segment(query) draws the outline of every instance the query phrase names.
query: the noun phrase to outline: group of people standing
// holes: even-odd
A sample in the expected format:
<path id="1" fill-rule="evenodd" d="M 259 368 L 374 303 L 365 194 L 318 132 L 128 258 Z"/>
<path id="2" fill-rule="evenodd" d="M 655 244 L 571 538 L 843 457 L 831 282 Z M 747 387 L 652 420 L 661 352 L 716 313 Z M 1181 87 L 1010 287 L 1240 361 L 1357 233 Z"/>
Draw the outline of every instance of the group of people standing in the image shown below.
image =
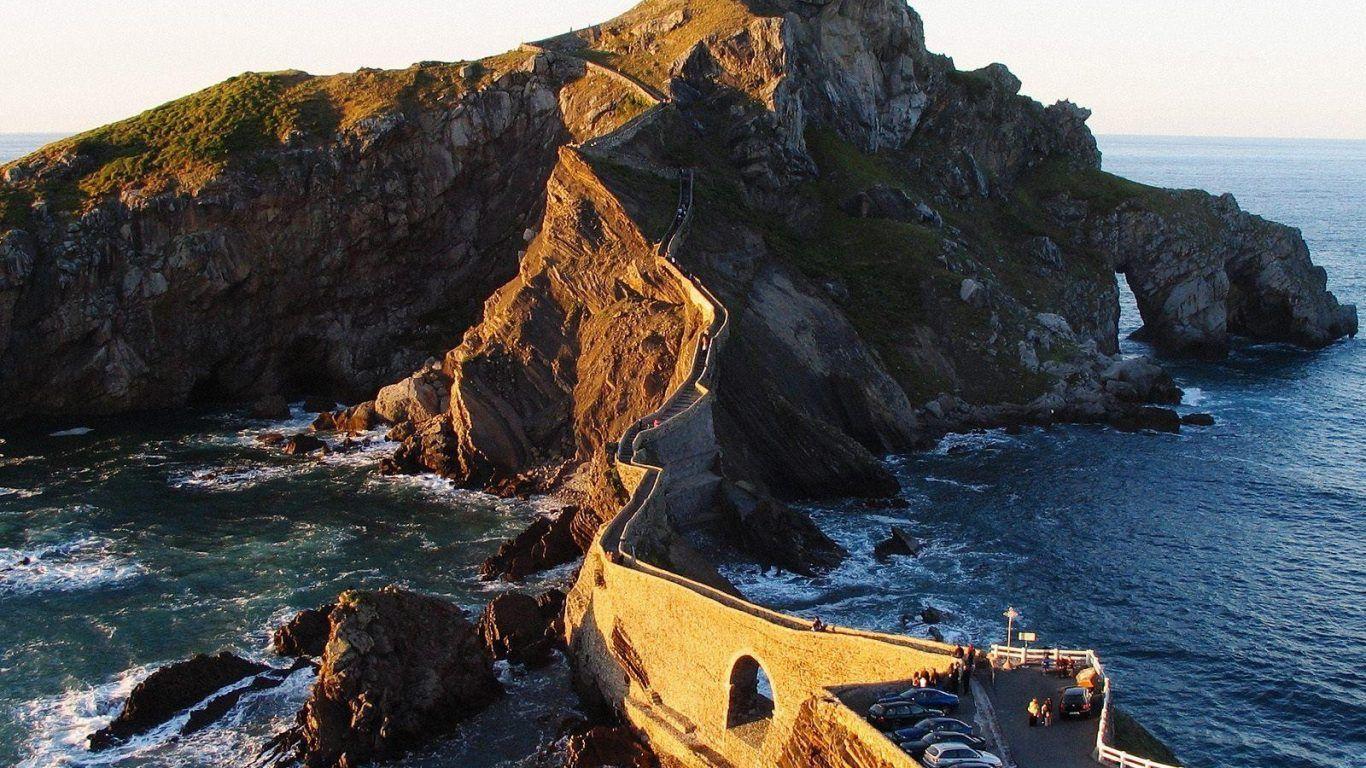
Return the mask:
<path id="1" fill-rule="evenodd" d="M 971 675 L 979 657 L 979 653 L 972 644 L 965 648 L 961 646 L 956 646 L 953 655 L 955 660 L 946 672 L 935 669 L 918 669 L 912 676 L 913 684 L 919 688 L 933 688 L 957 694 L 969 695 L 971 691 Z"/>
<path id="2" fill-rule="evenodd" d="M 1037 698 L 1032 699 L 1027 706 L 1030 727 L 1050 726 L 1054 718 L 1054 710 L 1053 701 L 1050 696 L 1042 702 Z"/>

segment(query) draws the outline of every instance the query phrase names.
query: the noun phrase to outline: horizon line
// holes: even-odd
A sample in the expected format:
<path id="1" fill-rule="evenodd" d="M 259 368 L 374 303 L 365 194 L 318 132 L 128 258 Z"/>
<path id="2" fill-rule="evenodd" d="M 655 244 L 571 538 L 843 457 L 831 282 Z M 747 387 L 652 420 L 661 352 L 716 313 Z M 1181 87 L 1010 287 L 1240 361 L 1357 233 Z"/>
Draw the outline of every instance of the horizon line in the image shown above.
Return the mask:
<path id="1" fill-rule="evenodd" d="M 1138 133 L 1122 132 L 1092 132 L 1096 138 L 1147 138 L 1170 139 L 1206 139 L 1248 141 L 1292 141 L 1315 142 L 1366 143 L 1366 136 L 1354 137 L 1297 136 L 1200 134 L 1180 133 Z M 34 136 L 64 138 L 99 129 L 108 124 L 76 130 L 30 130 L 10 131 L 0 130 L 0 136 Z"/>

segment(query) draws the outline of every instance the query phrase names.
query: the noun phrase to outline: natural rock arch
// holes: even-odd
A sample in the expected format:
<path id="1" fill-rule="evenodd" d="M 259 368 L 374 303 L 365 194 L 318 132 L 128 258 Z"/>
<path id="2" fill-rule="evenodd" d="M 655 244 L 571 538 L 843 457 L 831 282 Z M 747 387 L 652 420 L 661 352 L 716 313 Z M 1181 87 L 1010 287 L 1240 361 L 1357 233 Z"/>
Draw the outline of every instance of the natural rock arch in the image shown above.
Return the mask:
<path id="1" fill-rule="evenodd" d="M 737 658 L 731 666 L 727 686 L 727 703 L 725 727 L 729 729 L 767 722 L 773 718 L 776 707 L 776 699 L 771 680 L 763 666 L 755 657 L 749 654 L 743 654 Z"/>

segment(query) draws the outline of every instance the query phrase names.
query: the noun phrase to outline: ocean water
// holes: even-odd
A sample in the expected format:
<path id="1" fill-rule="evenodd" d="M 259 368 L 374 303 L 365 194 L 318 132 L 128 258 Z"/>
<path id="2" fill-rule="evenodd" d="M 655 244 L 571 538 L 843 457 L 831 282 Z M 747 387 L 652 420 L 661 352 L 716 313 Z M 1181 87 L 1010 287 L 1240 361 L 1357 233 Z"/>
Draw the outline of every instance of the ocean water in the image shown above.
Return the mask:
<path id="1" fill-rule="evenodd" d="M 376 588 L 393 583 L 448 597 L 474 614 L 504 586 L 481 583 L 474 569 L 505 538 L 522 529 L 549 501 L 509 501 L 461 490 L 435 478 L 383 478 L 374 471 L 379 458 L 394 447 L 377 431 L 363 449 L 318 460 L 288 457 L 256 443 L 260 433 L 304 430 L 312 416 L 297 410 L 284 422 L 257 421 L 240 412 L 184 413 L 172 416 L 64 421 L 0 430 L 0 735 L 0 765 L 224 766 L 246 764 L 270 735 L 286 726 L 305 698 L 312 674 L 297 674 L 279 689 L 252 695 L 223 722 L 179 741 L 162 729 L 98 756 L 84 752 L 85 736 L 111 718 L 137 680 L 165 662 L 223 649 L 279 665 L 268 651 L 270 630 L 297 610 L 325 603 L 345 588 Z M 469 724 L 470 739 L 452 741 L 407 761 L 408 766 L 501 766 L 535 751 L 576 706 L 563 681 L 568 669 L 562 662 L 546 671 L 503 670 L 511 694 Z M 567 583 L 570 570 L 560 568 L 526 586 L 531 590 Z"/>
<path id="2" fill-rule="evenodd" d="M 893 460 L 913 508 L 873 512 L 848 503 L 813 507 L 817 522 L 854 554 L 844 566 L 826 578 L 766 577 L 740 566 L 728 571 L 747 593 L 784 608 L 838 623 L 924 633 L 917 615 L 928 604 L 950 613 L 945 634 L 985 644 L 1004 638 L 1003 610 L 1012 604 L 1046 645 L 1097 648 L 1118 677 L 1117 700 L 1171 745 L 1194 768 L 1366 767 L 1366 342 L 1353 339 L 1313 353 L 1276 345 L 1242 345 L 1223 363 L 1167 362 L 1187 394 L 1182 410 L 1214 413 L 1218 426 L 1174 436 L 1127 435 L 1100 428 L 1068 427 L 1010 436 L 997 432 L 949 438 L 937 451 Z M 1301 228 L 1340 299 L 1366 308 L 1366 142 L 1316 142 L 1102 136 L 1106 170 L 1161 186 L 1233 192 L 1246 209 Z M 878 563 L 870 552 L 892 523 L 906 525 L 931 543 L 920 559 Z M 1124 295 L 1122 321 L 1125 335 L 1140 325 L 1132 295 Z M 1143 345 L 1124 340 L 1125 354 L 1151 353 Z"/>
<path id="3" fill-rule="evenodd" d="M 65 137 L 70 134 L 58 133 L 0 133 L 0 164 L 4 163 L 22 156 L 42 146 Z"/>
<path id="4" fill-rule="evenodd" d="M 811 508 L 818 523 L 853 552 L 842 568 L 819 579 L 764 575 L 737 563 L 726 570 L 753 597 L 789 610 L 845 624 L 920 633 L 919 610 L 929 604 L 948 612 L 947 635 L 984 643 L 1000 638 L 1005 605 L 1013 604 L 1046 643 L 1098 648 L 1118 675 L 1118 700 L 1176 748 L 1190 766 L 1366 766 L 1366 527 L 1366 349 L 1354 340 L 1312 353 L 1273 345 L 1241 345 L 1224 363 L 1171 363 L 1188 396 L 1184 409 L 1213 412 L 1219 425 L 1177 436 L 1125 435 L 1098 428 L 1061 428 L 1012 436 L 990 433 L 949 438 L 935 452 L 889 459 L 913 507 L 879 511 L 841 503 Z M 136 681 L 159 664 L 222 648 L 265 659 L 268 631 L 291 611 L 321 603 L 346 587 L 402 583 L 476 608 L 497 590 L 476 580 L 476 564 L 548 502 L 508 502 L 457 490 L 431 479 L 387 479 L 373 472 L 384 444 L 321 462 L 288 458 L 255 445 L 257 433 L 303 426 L 302 413 L 285 423 L 256 422 L 240 412 L 186 412 L 164 418 L 76 419 L 0 431 L 0 765 L 243 765 L 266 736 L 284 725 L 306 694 L 307 677 L 249 699 L 221 724 L 178 742 L 162 731 L 98 758 L 83 751 L 83 736 L 111 716 Z M 1302 228 L 1341 299 L 1366 305 L 1366 143 L 1104 137 L 1107 169 L 1154 184 L 1234 192 L 1246 208 Z M 410 767 L 516 766 L 554 731 L 557 720 L 571 710 L 560 664 L 545 673 L 503 672 L 514 694 L 466 726 L 465 735 L 404 761 Z M 870 552 L 890 523 L 905 524 L 931 543 L 921 558 L 878 563 Z M 0 136 L 0 162 L 58 137 Z M 1138 325 L 1132 298 L 1125 296 L 1125 329 Z M 565 568 L 531 587 L 568 578 Z"/>

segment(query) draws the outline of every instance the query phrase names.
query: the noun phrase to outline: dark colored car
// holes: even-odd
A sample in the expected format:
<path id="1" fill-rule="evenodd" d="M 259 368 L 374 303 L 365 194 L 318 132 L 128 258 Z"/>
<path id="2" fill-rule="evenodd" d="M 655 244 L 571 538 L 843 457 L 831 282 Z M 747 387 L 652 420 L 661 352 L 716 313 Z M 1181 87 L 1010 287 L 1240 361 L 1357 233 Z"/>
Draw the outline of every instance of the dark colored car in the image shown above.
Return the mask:
<path id="1" fill-rule="evenodd" d="M 914 725 L 928 718 L 944 716 L 943 711 L 907 701 L 877 702 L 869 708 L 867 715 L 868 721 L 881 730 L 888 731 Z"/>
<path id="2" fill-rule="evenodd" d="M 988 744 L 984 738 L 973 735 L 948 731 L 935 731 L 927 734 L 917 740 L 904 742 L 900 744 L 901 749 L 918 760 L 922 757 L 926 749 L 933 744 L 951 742 L 961 743 L 978 751 L 984 750 Z"/>
<path id="3" fill-rule="evenodd" d="M 914 688 L 903 692 L 879 698 L 880 703 L 895 701 L 910 701 L 926 707 L 941 709 L 949 713 L 955 712 L 959 705 L 959 696 L 935 688 Z"/>
<path id="4" fill-rule="evenodd" d="M 931 717 L 921 721 L 913 726 L 895 731 L 892 735 L 897 744 L 916 741 L 933 732 L 949 732 L 973 735 L 973 726 L 956 719 L 945 717 Z"/>
<path id="5" fill-rule="evenodd" d="M 1059 711 L 1062 718 L 1075 717 L 1090 717 L 1099 714 L 1103 703 L 1103 694 L 1095 693 L 1090 689 L 1079 687 L 1071 687 L 1063 690 L 1060 695 L 1060 707 Z"/>

